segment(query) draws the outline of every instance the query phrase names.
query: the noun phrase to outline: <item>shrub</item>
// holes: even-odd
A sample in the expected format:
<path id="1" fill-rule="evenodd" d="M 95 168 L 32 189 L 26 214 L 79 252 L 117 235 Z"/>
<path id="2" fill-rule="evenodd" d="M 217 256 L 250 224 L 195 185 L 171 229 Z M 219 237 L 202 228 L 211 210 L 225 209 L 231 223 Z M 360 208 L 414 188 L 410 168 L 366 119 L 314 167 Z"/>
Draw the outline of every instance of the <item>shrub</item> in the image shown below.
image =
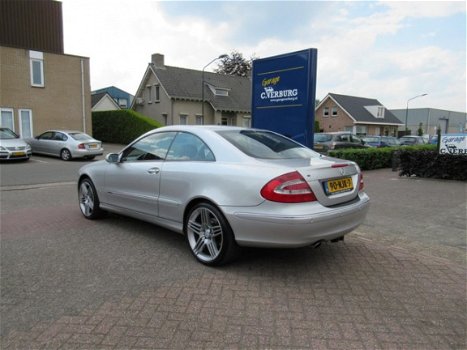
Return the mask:
<path id="1" fill-rule="evenodd" d="M 438 154 L 437 150 L 419 149 L 402 149 L 399 155 L 400 159 L 400 176 L 410 176 L 414 175 L 419 177 L 447 179 L 466 181 L 467 179 L 467 155 Z"/>
<path id="2" fill-rule="evenodd" d="M 152 119 L 142 115 L 132 110 L 118 110 L 114 111 L 101 111 L 92 113 L 93 136 L 98 139 L 104 142 L 123 144 L 127 144 L 146 132 L 161 126 L 160 124 Z"/>
<path id="3" fill-rule="evenodd" d="M 421 145 L 417 146 L 411 146 L 391 147 L 375 148 L 353 149 L 342 149 L 330 151 L 329 155 L 333 157 L 344 159 L 356 162 L 362 170 L 369 170 L 392 167 L 394 161 L 398 161 L 398 153 L 394 153 L 404 150 L 412 150 L 416 151 L 429 150 L 436 150 L 436 145 Z"/>
<path id="4" fill-rule="evenodd" d="M 362 170 L 368 170 L 391 167 L 394 149 L 392 148 L 387 147 L 383 148 L 378 148 L 356 149 L 344 149 L 329 151 L 329 156 L 344 159 L 356 162 Z"/>

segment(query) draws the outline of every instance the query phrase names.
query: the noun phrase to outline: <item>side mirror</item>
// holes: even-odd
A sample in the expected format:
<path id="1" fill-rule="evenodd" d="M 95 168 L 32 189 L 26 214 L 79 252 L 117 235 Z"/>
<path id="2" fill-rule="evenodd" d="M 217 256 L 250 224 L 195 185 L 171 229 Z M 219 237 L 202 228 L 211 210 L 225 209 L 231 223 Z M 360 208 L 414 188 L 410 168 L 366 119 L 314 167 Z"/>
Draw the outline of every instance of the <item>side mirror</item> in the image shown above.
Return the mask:
<path id="1" fill-rule="evenodd" d="M 108 163 L 119 163 L 120 161 L 120 154 L 116 153 L 109 153 L 105 158 Z"/>

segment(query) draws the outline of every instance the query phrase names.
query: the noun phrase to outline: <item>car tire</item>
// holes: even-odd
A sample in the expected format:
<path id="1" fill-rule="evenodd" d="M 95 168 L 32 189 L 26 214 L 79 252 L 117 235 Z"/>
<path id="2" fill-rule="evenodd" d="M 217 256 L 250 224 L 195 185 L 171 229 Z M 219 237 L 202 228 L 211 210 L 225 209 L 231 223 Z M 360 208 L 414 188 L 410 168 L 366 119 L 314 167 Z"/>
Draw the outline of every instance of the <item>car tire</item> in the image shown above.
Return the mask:
<path id="1" fill-rule="evenodd" d="M 82 213 L 84 217 L 91 220 L 96 219 L 102 216 L 103 212 L 100 206 L 100 202 L 95 187 L 92 182 L 89 178 L 83 178 L 79 183 L 78 188 L 78 192 L 79 206 Z"/>
<path id="2" fill-rule="evenodd" d="M 235 240 L 233 232 L 229 224 L 220 210 L 211 204 L 206 202 L 202 202 L 197 204 L 190 209 L 185 221 L 184 230 L 186 240 L 191 252 L 198 261 L 209 266 L 217 266 L 225 264 L 236 258 L 240 249 Z"/>
<path id="3" fill-rule="evenodd" d="M 72 159 L 72 157 L 71 152 L 67 149 L 65 148 L 60 151 L 60 158 L 65 161 L 68 161 Z"/>

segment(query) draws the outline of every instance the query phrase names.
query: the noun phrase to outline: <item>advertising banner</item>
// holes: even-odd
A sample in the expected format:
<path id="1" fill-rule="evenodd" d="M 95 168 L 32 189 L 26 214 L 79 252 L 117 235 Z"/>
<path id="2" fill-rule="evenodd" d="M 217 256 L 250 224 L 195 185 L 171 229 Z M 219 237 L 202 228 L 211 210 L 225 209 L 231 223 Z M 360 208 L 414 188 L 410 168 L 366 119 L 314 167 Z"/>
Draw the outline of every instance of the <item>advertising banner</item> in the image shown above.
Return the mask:
<path id="1" fill-rule="evenodd" d="M 270 130 L 280 133 L 297 141 L 311 148 L 313 147 L 314 107 L 315 109 L 317 59 L 317 49 L 306 49 L 306 50 L 255 60 L 253 62 L 252 103 L 252 127 Z"/>
<path id="2" fill-rule="evenodd" d="M 441 135 L 440 149 L 439 152 L 440 154 L 461 155 L 467 155 L 467 134 L 457 133 L 459 134 L 445 134 Z"/>

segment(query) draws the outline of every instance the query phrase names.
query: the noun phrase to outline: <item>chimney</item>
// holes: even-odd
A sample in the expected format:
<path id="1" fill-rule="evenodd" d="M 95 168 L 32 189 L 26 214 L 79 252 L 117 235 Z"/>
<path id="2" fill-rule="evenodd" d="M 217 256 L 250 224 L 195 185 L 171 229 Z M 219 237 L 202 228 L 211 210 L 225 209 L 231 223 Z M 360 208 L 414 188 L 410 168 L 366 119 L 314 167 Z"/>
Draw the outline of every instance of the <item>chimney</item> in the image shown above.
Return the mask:
<path id="1" fill-rule="evenodd" d="M 156 68 L 164 68 L 164 55 L 156 53 L 151 55 L 151 62 L 154 66 Z"/>

